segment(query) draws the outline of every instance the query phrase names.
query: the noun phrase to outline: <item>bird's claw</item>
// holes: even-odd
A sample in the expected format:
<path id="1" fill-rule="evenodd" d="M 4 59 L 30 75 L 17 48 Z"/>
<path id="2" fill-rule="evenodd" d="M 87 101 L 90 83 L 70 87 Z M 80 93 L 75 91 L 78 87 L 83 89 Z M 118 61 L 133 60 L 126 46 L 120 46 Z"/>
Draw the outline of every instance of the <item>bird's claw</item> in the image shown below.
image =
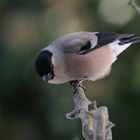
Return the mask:
<path id="1" fill-rule="evenodd" d="M 83 89 L 85 91 L 86 90 L 85 86 L 83 86 L 81 81 L 76 80 L 74 81 L 70 81 L 69 83 L 73 90 L 74 90 L 74 94 L 76 91 L 78 87 L 79 89 L 79 87 Z"/>

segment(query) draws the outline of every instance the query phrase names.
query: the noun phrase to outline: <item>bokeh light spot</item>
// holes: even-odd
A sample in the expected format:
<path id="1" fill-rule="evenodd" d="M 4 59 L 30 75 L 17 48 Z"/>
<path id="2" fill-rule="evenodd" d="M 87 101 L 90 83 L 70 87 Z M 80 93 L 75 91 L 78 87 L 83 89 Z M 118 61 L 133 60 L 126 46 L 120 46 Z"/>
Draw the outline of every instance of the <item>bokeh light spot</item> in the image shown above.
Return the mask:
<path id="1" fill-rule="evenodd" d="M 122 26 L 126 24 L 133 18 L 134 14 L 134 10 L 130 7 L 129 8 L 128 2 L 130 1 L 126 0 L 102 0 L 99 6 L 99 12 L 103 19 L 111 24 L 118 26 Z"/>

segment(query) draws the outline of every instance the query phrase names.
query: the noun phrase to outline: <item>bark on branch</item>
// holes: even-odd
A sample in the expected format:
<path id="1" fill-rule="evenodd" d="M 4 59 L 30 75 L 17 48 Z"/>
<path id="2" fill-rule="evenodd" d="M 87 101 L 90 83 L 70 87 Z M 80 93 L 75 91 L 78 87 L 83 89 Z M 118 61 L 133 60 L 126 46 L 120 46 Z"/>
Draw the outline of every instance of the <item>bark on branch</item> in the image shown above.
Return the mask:
<path id="1" fill-rule="evenodd" d="M 103 106 L 97 108 L 95 100 L 94 102 L 89 101 L 86 97 L 85 95 L 85 91 L 82 85 L 79 85 L 77 82 L 76 84 L 72 86 L 73 97 L 74 101 L 74 107 L 73 111 L 65 115 L 69 119 L 73 119 L 80 118 L 82 125 L 82 131 L 83 137 L 87 140 L 112 140 L 112 135 L 111 128 L 115 125 L 111 122 L 109 120 L 108 110 L 107 107 Z"/>

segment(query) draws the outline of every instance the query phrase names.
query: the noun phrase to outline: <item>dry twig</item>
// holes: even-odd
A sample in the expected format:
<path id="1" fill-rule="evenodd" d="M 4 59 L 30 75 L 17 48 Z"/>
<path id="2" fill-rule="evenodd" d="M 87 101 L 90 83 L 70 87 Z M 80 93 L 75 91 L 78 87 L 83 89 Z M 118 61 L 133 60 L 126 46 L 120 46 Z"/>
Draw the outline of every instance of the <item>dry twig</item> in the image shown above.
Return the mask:
<path id="1" fill-rule="evenodd" d="M 136 0 L 131 0 L 128 4 L 133 8 L 140 14 L 140 8 L 136 2 L 134 1 Z"/>
<path id="2" fill-rule="evenodd" d="M 80 118 L 82 125 L 82 131 L 83 137 L 87 140 L 112 140 L 112 136 L 111 129 L 113 125 L 114 124 L 109 121 L 108 112 L 108 111 L 107 107 L 102 106 L 102 107 L 97 108 L 95 100 L 94 102 L 90 102 L 86 97 L 84 91 L 86 91 L 82 88 L 83 86 L 78 84 L 79 83 L 74 83 L 77 85 L 73 85 L 72 87 L 73 91 L 74 105 L 74 110 L 66 115 L 67 118 L 69 119 L 73 119 Z M 75 88 L 76 87 L 78 88 Z"/>

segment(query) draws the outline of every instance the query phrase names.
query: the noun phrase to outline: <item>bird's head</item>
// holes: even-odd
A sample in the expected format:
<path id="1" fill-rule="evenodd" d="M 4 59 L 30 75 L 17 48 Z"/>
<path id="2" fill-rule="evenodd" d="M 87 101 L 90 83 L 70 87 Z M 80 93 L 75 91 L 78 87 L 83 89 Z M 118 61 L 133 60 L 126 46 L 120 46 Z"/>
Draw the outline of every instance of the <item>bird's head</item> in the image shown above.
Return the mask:
<path id="1" fill-rule="evenodd" d="M 51 52 L 47 50 L 44 50 L 40 52 L 37 57 L 35 63 L 35 67 L 38 74 L 44 81 L 48 81 L 52 79 L 53 79 L 54 75 L 52 60 L 52 54 Z"/>

